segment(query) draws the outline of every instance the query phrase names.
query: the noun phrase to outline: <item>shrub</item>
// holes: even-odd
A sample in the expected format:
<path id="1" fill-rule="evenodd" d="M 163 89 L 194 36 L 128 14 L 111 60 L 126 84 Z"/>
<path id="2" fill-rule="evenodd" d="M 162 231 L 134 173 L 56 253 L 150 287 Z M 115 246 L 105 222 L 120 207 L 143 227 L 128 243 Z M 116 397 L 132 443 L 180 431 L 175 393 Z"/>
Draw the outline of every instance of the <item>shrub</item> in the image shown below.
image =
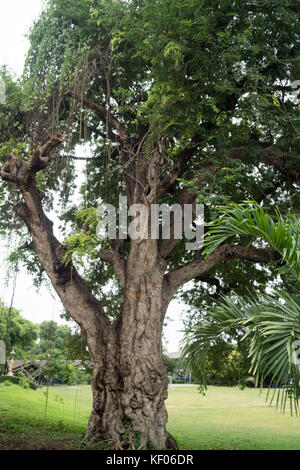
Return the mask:
<path id="1" fill-rule="evenodd" d="M 21 377 L 17 376 L 9 376 L 5 375 L 7 376 L 1 376 L 0 379 L 0 383 L 7 383 L 19 385 L 24 387 L 24 381 Z M 35 391 L 38 387 L 36 383 L 29 381 L 28 382 L 26 378 L 25 379 L 28 383 L 28 387 L 26 385 L 25 388 L 30 388 Z M 21 379 L 21 384 L 20 382 Z"/>
<path id="2" fill-rule="evenodd" d="M 27 389 L 29 389 L 30 385 L 30 381 L 27 378 L 24 373 L 20 372 L 19 373 L 18 375 L 19 379 L 19 384 L 22 388 Z"/>
<path id="3" fill-rule="evenodd" d="M 0 377 L 0 383 L 7 382 L 11 382 L 9 383 L 14 384 L 18 385 L 19 383 L 19 378 L 15 376 L 10 376 L 4 375 Z"/>

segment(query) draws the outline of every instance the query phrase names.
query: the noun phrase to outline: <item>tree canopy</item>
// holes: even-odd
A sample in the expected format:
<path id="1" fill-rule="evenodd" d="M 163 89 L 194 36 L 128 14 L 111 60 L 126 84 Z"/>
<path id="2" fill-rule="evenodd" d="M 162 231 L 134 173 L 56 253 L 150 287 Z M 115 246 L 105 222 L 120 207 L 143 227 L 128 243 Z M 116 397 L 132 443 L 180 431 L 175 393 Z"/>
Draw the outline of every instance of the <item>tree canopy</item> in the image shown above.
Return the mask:
<path id="1" fill-rule="evenodd" d="M 164 160 L 160 177 L 163 202 L 191 201 L 194 190 L 198 201 L 206 204 L 206 220 L 214 216 L 217 204 L 252 198 L 274 207 L 275 202 L 284 209 L 291 204 L 295 211 L 298 207 L 297 193 L 299 136 L 298 127 L 299 111 L 291 85 L 298 75 L 299 65 L 299 31 L 297 2 L 269 1 L 260 6 L 257 2 L 177 1 L 85 1 L 51 0 L 32 28 L 30 35 L 31 45 L 22 79 L 15 84 L 4 68 L 1 74 L 7 85 L 7 104 L 1 107 L 1 154 L 3 159 L 13 150 L 26 160 L 37 146 L 54 133 L 67 133 L 64 143 L 51 162 L 49 171 L 38 174 L 38 185 L 45 194 L 43 202 L 47 209 L 53 208 L 54 193 L 62 197 L 60 215 L 64 234 L 77 233 L 70 241 L 71 252 L 87 253 L 90 258 L 85 274 L 95 292 L 102 294 L 101 283 L 106 284 L 113 274 L 112 270 L 101 277 L 94 273 L 107 271 L 94 249 L 100 242 L 92 235 L 93 227 L 86 233 L 85 219 L 101 200 L 117 204 L 119 192 L 124 192 L 129 165 L 124 153 L 129 145 L 136 152 L 141 145 L 149 149 L 154 141 L 159 141 Z M 14 186 L 2 185 L 2 229 L 11 231 L 12 202 L 17 203 L 20 197 Z M 76 160 L 76 144 L 90 143 L 92 147 L 91 160 L 79 166 Z M 171 266 L 176 267 L 192 258 L 178 242 L 172 252 Z M 36 267 L 36 260 L 29 246 L 23 245 L 19 253 L 29 268 Z M 76 203 L 74 197 L 74 186 L 80 183 L 75 174 L 85 172 L 85 180 Z M 229 285 L 232 273 L 227 264 L 220 276 Z M 256 269 L 246 267 L 253 271 L 251 278 L 262 275 Z M 86 206 L 87 211 L 76 217 L 75 213 Z M 181 179 L 187 186 L 180 196 Z M 15 220 L 16 229 L 23 234 L 21 225 Z M 114 299 L 121 298 L 119 289 Z M 119 191 L 109 191 L 114 186 Z"/>

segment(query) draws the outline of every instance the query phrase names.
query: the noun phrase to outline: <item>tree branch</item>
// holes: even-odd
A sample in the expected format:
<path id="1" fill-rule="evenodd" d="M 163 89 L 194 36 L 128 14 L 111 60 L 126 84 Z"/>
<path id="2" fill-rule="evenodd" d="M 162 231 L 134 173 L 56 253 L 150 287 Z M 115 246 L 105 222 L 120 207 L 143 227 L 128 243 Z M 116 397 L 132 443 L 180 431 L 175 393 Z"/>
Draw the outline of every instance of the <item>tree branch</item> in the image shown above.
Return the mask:
<path id="1" fill-rule="evenodd" d="M 178 178 L 182 176 L 186 170 L 188 163 L 193 156 L 198 147 L 202 140 L 201 135 L 195 135 L 191 141 L 190 146 L 184 149 L 180 152 L 178 156 L 178 160 L 175 166 L 170 170 L 168 175 L 163 181 L 161 185 L 161 194 L 172 190 Z M 227 96 L 226 102 L 221 111 L 229 112 L 234 110 L 237 104 L 240 97 L 240 93 L 235 92 Z M 243 88 L 245 84 L 248 80 L 248 77 L 243 77 L 240 81 L 236 83 L 236 89 L 240 92 Z M 214 130 L 218 127 L 216 123 L 212 122 L 208 122 L 202 125 L 210 132 Z"/>
<path id="2" fill-rule="evenodd" d="M 292 181 L 300 181 L 300 171 L 299 171 L 288 166 L 288 154 L 278 147 L 265 143 L 259 143 L 255 144 L 252 142 L 247 146 L 242 146 L 233 148 L 229 150 L 228 156 L 233 159 L 246 160 L 255 151 L 261 158 L 262 162 L 274 168 L 279 172 L 285 180 Z M 191 188 L 183 188 L 178 203 L 182 206 L 185 204 L 193 204 L 197 197 L 197 193 L 203 188 L 204 184 L 208 182 L 210 177 L 218 171 L 218 165 L 214 163 L 208 164 L 206 163 L 198 170 L 204 173 L 199 175 L 198 181 L 195 185 L 195 192 L 193 192 Z M 171 235 L 170 240 L 159 240 L 159 247 L 160 255 L 164 258 L 168 257 L 178 241 L 172 238 L 172 234 L 174 230 L 174 218 L 171 221 Z M 280 186 L 279 182 L 272 187 L 263 192 L 264 197 L 273 192 Z M 169 180 L 169 190 L 172 186 L 172 179 Z M 225 161 L 220 161 L 219 167 L 221 168 Z"/>
<path id="3" fill-rule="evenodd" d="M 123 142 L 127 141 L 129 137 L 127 130 L 123 127 L 119 120 L 111 114 L 111 113 L 106 107 L 93 102 L 85 98 L 78 95 L 74 92 L 72 90 L 68 90 L 66 95 L 74 98 L 79 102 L 96 111 L 100 114 L 103 119 L 106 119 L 108 115 L 112 125 L 116 130 L 120 138 Z"/>
<path id="4" fill-rule="evenodd" d="M 177 163 L 170 170 L 167 177 L 161 182 L 160 189 L 160 195 L 161 195 L 167 192 L 172 191 L 177 182 L 178 178 L 179 178 L 183 175 L 187 168 L 190 160 L 193 156 L 201 141 L 200 136 L 196 136 L 192 139 L 191 146 L 182 150 L 177 157 Z"/>
<path id="5" fill-rule="evenodd" d="M 58 136 L 54 136 L 49 138 L 39 149 L 35 150 L 32 157 L 30 166 L 32 171 L 35 173 L 47 167 L 50 161 L 50 155 L 53 150 L 61 144 L 63 140 L 61 136 Z"/>
<path id="6" fill-rule="evenodd" d="M 3 166 L 0 170 L 0 175 L 3 180 L 14 183 L 17 185 L 27 185 L 39 170 L 46 168 L 49 164 L 51 159 L 50 153 L 57 147 L 62 144 L 62 136 L 53 136 L 46 141 L 40 148 L 35 150 L 29 163 L 22 161 L 15 153 L 11 153 L 7 158 Z"/>
<path id="7" fill-rule="evenodd" d="M 49 157 L 51 150 L 61 143 L 61 139 L 54 136 L 45 143 L 39 150 L 35 151 L 30 164 L 19 159 L 15 154 L 11 154 L 0 171 L 1 178 L 15 184 L 22 194 L 23 201 L 14 207 L 16 214 L 25 222 L 33 241 L 33 247 L 43 266 L 54 288 L 61 299 L 64 306 L 76 323 L 81 326 L 91 339 L 88 346 L 93 347 L 92 341 L 96 341 L 96 336 L 100 334 L 97 325 L 104 329 L 109 327 L 109 322 L 100 303 L 92 293 L 88 285 L 80 276 L 72 264 L 66 265 L 64 261 L 65 249 L 53 235 L 53 225 L 44 212 L 42 206 L 42 196 L 35 182 L 35 173 L 49 163 Z"/>
<path id="8" fill-rule="evenodd" d="M 274 168 L 282 174 L 287 180 L 296 181 L 300 181 L 300 171 L 297 170 L 299 165 L 294 169 L 288 166 L 289 156 L 287 152 L 282 149 L 278 146 L 269 143 L 257 142 L 249 142 L 249 144 L 231 148 L 228 152 L 228 156 L 233 159 L 245 160 L 254 152 L 260 157 L 262 162 Z"/>
<path id="9" fill-rule="evenodd" d="M 100 249 L 99 252 L 99 257 L 104 261 L 111 263 L 117 276 L 120 281 L 123 288 L 125 287 L 126 279 L 126 271 L 125 260 L 117 251 L 105 249 Z"/>
<path id="10" fill-rule="evenodd" d="M 276 252 L 268 250 L 256 248 L 252 246 L 232 245 L 226 244 L 217 248 L 211 255 L 206 258 L 202 256 L 190 262 L 184 266 L 176 269 L 168 273 L 165 277 L 173 296 L 179 287 L 193 279 L 201 277 L 220 262 L 235 259 L 243 259 L 254 262 L 267 263 L 275 260 L 280 259 L 280 254 Z"/>
<path id="11" fill-rule="evenodd" d="M 191 204 L 195 207 L 195 203 L 197 196 L 197 192 L 200 191 L 209 180 L 216 172 L 217 168 L 215 164 L 207 163 L 202 166 L 203 175 L 199 175 L 197 183 L 195 184 L 194 191 L 189 187 L 184 187 L 181 192 L 179 198 L 178 203 L 182 208 L 182 215 L 184 215 L 184 211 L 183 209 L 185 204 Z M 174 215 L 172 212 L 171 214 L 170 235 L 170 239 L 167 240 L 163 239 L 159 240 L 159 253 L 162 258 L 167 258 L 171 252 L 174 248 L 178 241 L 177 239 L 174 239 L 174 222 Z M 183 225 L 183 219 L 182 221 L 182 227 Z"/>

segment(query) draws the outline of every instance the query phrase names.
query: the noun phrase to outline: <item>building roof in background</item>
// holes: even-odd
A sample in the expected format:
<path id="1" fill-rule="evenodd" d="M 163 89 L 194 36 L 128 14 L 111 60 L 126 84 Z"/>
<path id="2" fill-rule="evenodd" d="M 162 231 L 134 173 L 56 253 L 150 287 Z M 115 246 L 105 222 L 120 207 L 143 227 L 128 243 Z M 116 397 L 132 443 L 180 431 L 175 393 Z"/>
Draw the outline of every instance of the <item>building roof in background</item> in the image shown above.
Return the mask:
<path id="1" fill-rule="evenodd" d="M 34 360 L 30 361 L 18 360 L 14 360 L 12 371 L 15 372 L 23 368 L 37 367 L 40 371 L 41 370 L 48 366 L 47 365 L 47 361 L 45 360 Z M 76 366 L 86 365 L 89 366 L 91 365 L 91 362 L 87 360 L 88 361 L 76 360 L 68 360 L 65 362 L 69 364 L 73 363 Z M 9 366 L 10 360 L 6 361 L 7 367 Z M 51 358 L 50 361 L 51 363 Z"/>
<path id="2" fill-rule="evenodd" d="M 167 356 L 171 359 L 179 359 L 181 356 L 181 351 L 177 351 L 175 352 L 167 352 Z"/>

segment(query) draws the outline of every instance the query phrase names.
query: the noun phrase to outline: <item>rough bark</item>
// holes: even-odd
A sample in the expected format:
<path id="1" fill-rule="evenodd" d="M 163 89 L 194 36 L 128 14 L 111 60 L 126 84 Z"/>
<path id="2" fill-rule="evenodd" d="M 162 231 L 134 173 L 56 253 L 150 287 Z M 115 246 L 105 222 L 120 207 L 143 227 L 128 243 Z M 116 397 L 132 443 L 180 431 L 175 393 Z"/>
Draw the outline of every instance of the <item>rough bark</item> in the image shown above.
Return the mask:
<path id="1" fill-rule="evenodd" d="M 165 311 L 163 299 L 163 281 L 166 264 L 163 260 L 158 258 L 156 244 L 150 240 L 145 240 L 140 243 L 134 242 L 128 261 L 124 301 L 120 318 L 112 326 L 110 335 L 102 357 L 104 361 L 100 359 L 95 370 L 93 382 L 94 400 L 93 410 L 89 423 L 89 432 L 98 436 L 113 436 L 118 448 L 126 449 L 135 448 L 149 448 L 154 447 L 160 449 L 174 447 L 175 443 L 166 431 L 167 415 L 165 401 L 167 397 L 168 381 L 167 375 L 162 362 L 162 345 L 161 341 L 162 327 Z"/>
<path id="2" fill-rule="evenodd" d="M 24 200 L 15 207 L 16 213 L 25 223 L 32 238 L 32 245 L 64 306 L 74 320 L 85 332 L 94 369 L 92 386 L 93 394 L 93 406 L 87 433 L 96 439 L 109 440 L 111 447 L 117 449 L 176 448 L 176 443 L 166 430 L 167 414 L 165 404 L 168 386 L 167 376 L 162 360 L 162 327 L 168 305 L 178 288 L 191 279 L 203 275 L 219 262 L 235 258 L 242 258 L 257 262 L 267 262 L 278 256 L 252 247 L 222 246 L 206 260 L 201 255 L 189 264 L 167 274 L 168 257 L 177 240 L 165 240 L 142 239 L 147 226 L 142 220 L 140 229 L 141 237 L 137 240 L 131 239 L 130 252 L 126 260 L 117 240 L 114 250 L 100 250 L 99 257 L 112 264 L 124 290 L 124 302 L 116 320 L 111 324 L 107 318 L 99 300 L 95 298 L 87 284 L 72 265 L 64 263 L 65 249 L 54 236 L 51 222 L 43 211 L 42 196 L 35 182 L 35 173 L 46 168 L 50 160 L 50 154 L 63 140 L 55 135 L 34 152 L 31 161 L 26 163 L 13 154 L 9 156 L 0 171 L 2 179 L 16 185 Z M 190 156 L 190 149 L 182 156 L 183 162 L 176 167 L 167 181 L 161 182 L 161 171 L 164 155 L 159 145 L 153 145 L 150 158 L 143 155 L 141 142 L 136 159 L 126 171 L 130 171 L 128 189 L 131 202 L 145 204 L 150 214 L 151 204 L 157 203 L 161 193 L 174 184 L 176 177 L 183 171 Z M 183 189 L 180 200 L 181 204 L 194 202 L 194 196 Z M 205 173 L 199 183 L 200 187 L 214 170 L 214 165 L 205 165 Z M 114 120 L 114 125 L 122 140 L 127 140 L 127 135 L 119 122 Z"/>

